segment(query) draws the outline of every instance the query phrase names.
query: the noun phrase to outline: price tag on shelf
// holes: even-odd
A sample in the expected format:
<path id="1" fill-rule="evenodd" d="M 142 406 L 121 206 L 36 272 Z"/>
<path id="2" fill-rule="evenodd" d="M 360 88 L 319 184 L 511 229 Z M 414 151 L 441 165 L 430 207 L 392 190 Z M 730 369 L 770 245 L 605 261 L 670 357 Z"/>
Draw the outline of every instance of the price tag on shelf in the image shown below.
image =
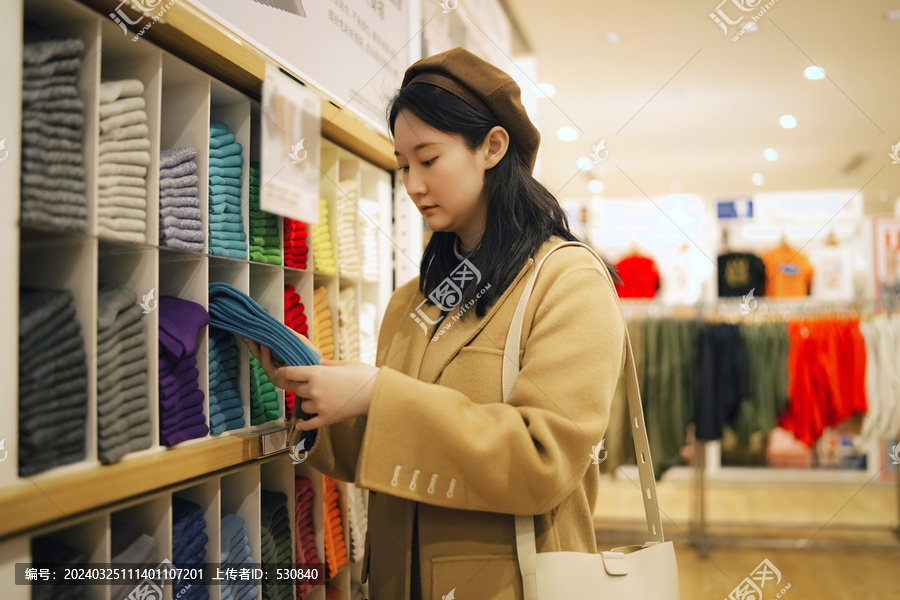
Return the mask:
<path id="1" fill-rule="evenodd" d="M 320 145 L 321 137 L 321 100 L 316 94 L 285 74 L 275 65 L 267 63 L 265 79 L 263 83 L 262 95 L 260 177 L 260 208 L 265 211 L 308 223 L 319 224 Z"/>

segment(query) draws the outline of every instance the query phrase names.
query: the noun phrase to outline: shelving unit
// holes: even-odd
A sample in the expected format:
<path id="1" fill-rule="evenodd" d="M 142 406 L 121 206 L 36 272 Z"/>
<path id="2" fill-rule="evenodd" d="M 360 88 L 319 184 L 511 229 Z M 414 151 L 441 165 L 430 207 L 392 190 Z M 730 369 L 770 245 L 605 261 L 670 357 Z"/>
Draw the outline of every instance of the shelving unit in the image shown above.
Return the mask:
<path id="1" fill-rule="evenodd" d="M 86 553 L 92 563 L 111 563 L 113 534 L 128 526 L 155 538 L 157 563 L 172 557 L 172 496 L 200 504 L 207 524 L 206 562 L 218 563 L 221 557 L 219 531 L 223 514 L 238 514 L 245 520 L 254 562 L 261 562 L 260 492 L 265 489 L 287 494 L 292 535 L 296 535 L 294 477 L 310 478 L 315 496 L 311 512 L 319 555 L 324 559 L 322 476 L 304 464 L 294 465 L 285 451 L 264 455 L 261 436 L 286 429 L 284 393 L 278 390 L 280 419 L 250 426 L 249 350 L 239 343 L 241 399 L 247 426 L 190 440 L 169 448 L 159 443 L 159 316 L 155 303 L 161 296 L 176 296 L 208 308 L 208 284 L 223 281 L 248 294 L 277 319 L 284 321 L 284 285 L 294 285 L 304 303 L 312 336 L 312 297 L 315 287 L 326 286 L 333 317 L 335 356 L 339 356 L 339 290 L 355 288 L 358 308 L 365 304 L 376 334 L 393 288 L 393 213 L 392 150 L 390 142 L 323 97 L 322 195 L 332 214 L 331 232 L 337 251 L 336 205 L 343 181 L 356 181 L 355 226 L 357 245 L 366 222 L 377 232 L 378 278 L 316 272 L 311 242 L 306 270 L 209 255 L 209 121 L 224 121 L 243 147 L 242 221 L 249 238 L 249 164 L 259 158 L 262 60 L 190 7 L 176 4 L 142 41 L 131 42 L 107 16 L 117 5 L 105 0 L 17 0 L 6 8 L 0 30 L 12 50 L 0 59 L 0 71 L 10 75 L 10 90 L 22 88 L 22 20 L 32 21 L 53 32 L 77 36 L 85 43 L 84 66 L 79 75 L 78 91 L 87 108 L 84 145 L 88 208 L 87 230 L 81 234 L 19 226 L 18 202 L 8 202 L 0 212 L 0 230 L 6 233 L 0 245 L 19 260 L 3 261 L 0 272 L 6 281 L 43 289 L 71 290 L 88 360 L 88 416 L 85 460 L 25 477 L 18 476 L 17 430 L 5 431 L 8 459 L 0 462 L 0 571 L 2 598 L 14 600 L 31 598 L 29 587 L 12 585 L 15 562 L 30 563 L 32 539 L 49 533 Z M 97 455 L 98 292 L 101 285 L 125 286 L 140 300 L 152 292 L 151 310 L 143 316 L 152 443 L 149 448 L 130 453 L 113 465 L 101 465 Z M 146 242 L 139 245 L 98 236 L 99 85 L 101 81 L 136 78 L 143 82 L 151 156 L 147 179 Z M 195 147 L 204 252 L 190 252 L 159 245 L 159 155 L 163 149 Z M 18 199 L 20 134 L 6 136 L 12 159 L 0 167 L 0 194 Z M 1 293 L 0 334 L 14 340 L 18 331 L 18 288 L 10 284 Z M 209 331 L 204 327 L 198 339 L 197 365 L 204 413 L 209 418 Z M 13 92 L 0 101 L 3 133 L 22 130 L 21 98 Z M 0 404 L 0 417 L 6 424 L 18 424 L 18 386 L 8 384 L 9 393 Z M 349 600 L 352 577 L 359 577 L 359 565 L 350 563 L 331 582 Z M 2 367 L 7 382 L 18 381 L 17 345 L 8 344 Z M 339 483 L 344 520 L 345 544 L 350 547 L 346 484 Z M 111 599 L 110 586 L 90 586 L 91 599 Z M 326 590 L 320 585 L 307 597 L 324 600 Z M 219 585 L 210 586 L 212 600 L 221 600 Z M 173 599 L 171 581 L 164 587 L 164 599 Z"/>

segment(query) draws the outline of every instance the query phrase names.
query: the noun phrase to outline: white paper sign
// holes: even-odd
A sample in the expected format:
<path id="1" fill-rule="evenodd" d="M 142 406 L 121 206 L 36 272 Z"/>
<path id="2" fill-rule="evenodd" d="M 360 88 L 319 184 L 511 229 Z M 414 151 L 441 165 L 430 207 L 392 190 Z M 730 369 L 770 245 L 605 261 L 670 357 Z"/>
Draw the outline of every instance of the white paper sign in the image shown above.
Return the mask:
<path id="1" fill-rule="evenodd" d="M 320 147 L 321 143 L 321 100 L 317 95 L 280 71 L 276 65 L 268 64 L 262 91 L 261 171 L 260 208 L 265 211 L 308 223 L 319 224 Z"/>

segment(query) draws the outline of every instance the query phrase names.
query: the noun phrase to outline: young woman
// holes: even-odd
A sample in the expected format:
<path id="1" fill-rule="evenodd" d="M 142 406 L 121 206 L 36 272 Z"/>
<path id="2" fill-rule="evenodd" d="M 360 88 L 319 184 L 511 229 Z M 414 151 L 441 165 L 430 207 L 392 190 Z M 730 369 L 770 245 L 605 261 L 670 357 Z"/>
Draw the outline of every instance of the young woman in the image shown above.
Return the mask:
<path id="1" fill-rule="evenodd" d="M 520 373 L 505 404 L 501 387 L 503 349 L 515 307 L 537 262 L 556 244 L 573 239 L 565 214 L 551 193 L 531 176 L 540 136 L 522 107 L 519 88 L 507 74 L 459 47 L 412 64 L 387 112 L 403 184 L 433 233 L 421 263 L 420 276 L 395 290 L 383 318 L 378 343 L 377 366 L 329 360 L 312 367 L 276 367 L 268 350 L 246 340 L 276 386 L 295 391 L 303 412 L 318 415 L 297 425 L 303 430 L 319 430 L 306 462 L 327 475 L 370 490 L 365 570 L 372 600 L 443 599 L 520 600 L 522 586 L 516 558 L 514 515 L 535 515 L 537 551 L 597 552 L 591 514 L 598 496 L 599 472 L 590 455 L 606 432 L 610 403 L 624 365 L 625 328 L 609 271 L 586 249 L 572 245 L 555 251 L 543 265 L 525 313 L 519 357 Z"/>

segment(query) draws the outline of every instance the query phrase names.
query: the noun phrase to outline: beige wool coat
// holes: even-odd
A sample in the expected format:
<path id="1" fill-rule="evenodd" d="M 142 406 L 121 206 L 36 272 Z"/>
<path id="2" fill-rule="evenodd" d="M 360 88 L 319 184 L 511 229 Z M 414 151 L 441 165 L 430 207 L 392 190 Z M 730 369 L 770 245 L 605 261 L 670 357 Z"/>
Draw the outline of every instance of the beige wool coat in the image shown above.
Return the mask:
<path id="1" fill-rule="evenodd" d="M 334 478 L 370 490 L 366 558 L 370 600 L 441 600 L 455 589 L 455 599 L 521 600 L 522 594 L 515 544 L 514 514 L 534 515 L 538 552 L 569 551 L 597 553 L 592 515 L 599 488 L 599 470 L 589 456 L 606 432 L 610 404 L 625 361 L 625 323 L 618 308 L 614 286 L 607 269 L 584 247 L 563 247 L 552 254 L 543 266 L 526 309 L 520 348 L 520 372 L 507 403 L 502 403 L 501 372 L 503 349 L 515 307 L 534 268 L 548 250 L 564 240 L 549 239 L 481 319 L 472 311 L 435 340 L 411 316 L 424 298 L 415 278 L 395 291 L 386 310 L 379 335 L 377 358 L 378 373 L 368 415 L 321 428 L 307 459 L 313 467 Z M 440 316 L 440 306 L 423 306 L 433 322 Z"/>

